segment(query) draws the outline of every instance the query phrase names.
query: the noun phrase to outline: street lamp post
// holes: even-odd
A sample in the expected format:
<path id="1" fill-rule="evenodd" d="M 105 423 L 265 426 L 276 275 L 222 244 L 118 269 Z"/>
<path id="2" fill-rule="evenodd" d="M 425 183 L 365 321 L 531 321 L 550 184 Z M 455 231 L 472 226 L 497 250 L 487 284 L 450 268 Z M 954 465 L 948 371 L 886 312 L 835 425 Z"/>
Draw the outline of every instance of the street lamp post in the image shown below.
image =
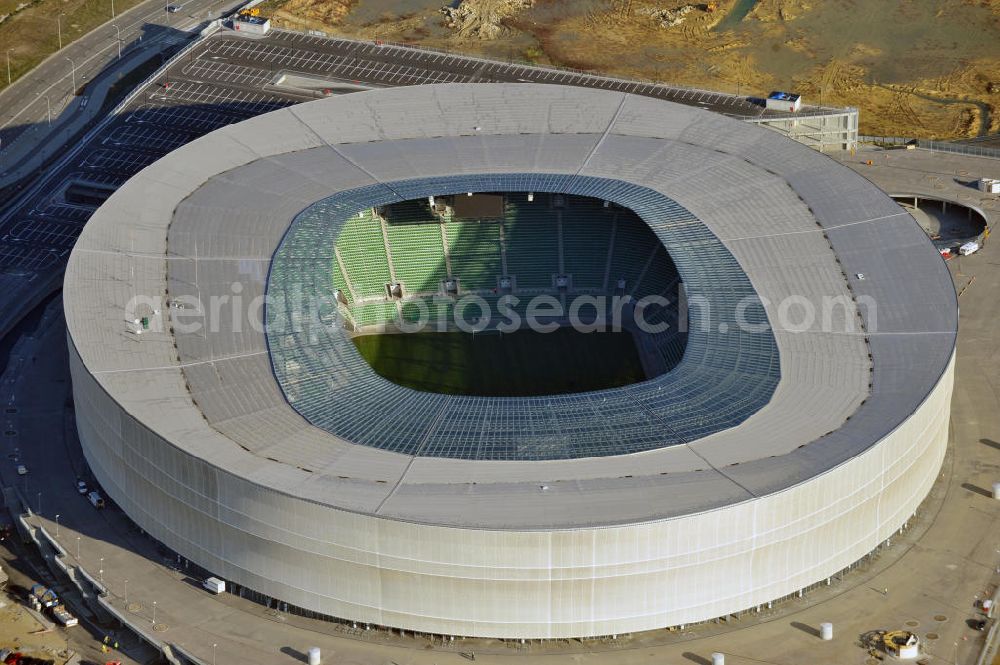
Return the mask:
<path id="1" fill-rule="evenodd" d="M 72 76 L 72 92 L 71 96 L 75 96 L 77 88 L 76 85 L 75 72 L 76 66 L 74 60 L 68 57 L 64 58 L 71 62 L 72 70 L 71 68 Z"/>
<path id="2" fill-rule="evenodd" d="M 59 44 L 59 50 L 63 49 L 62 48 L 61 20 L 62 14 L 58 14 L 57 17 L 57 28 Z"/>
<path id="3" fill-rule="evenodd" d="M 216 665 L 216 650 L 217 644 L 213 642 L 213 665 Z"/>
<path id="4" fill-rule="evenodd" d="M 60 514 L 56 514 L 55 516 L 56 528 L 56 538 L 60 537 L 59 536 L 59 522 Z"/>
<path id="5" fill-rule="evenodd" d="M 103 565 L 104 557 L 100 557 L 99 560 L 99 578 L 102 583 L 103 583 Z"/>
<path id="6" fill-rule="evenodd" d="M 127 587 L 128 579 L 124 579 L 124 597 L 126 608 L 127 610 L 128 604 Z"/>
<path id="7" fill-rule="evenodd" d="M 118 48 L 118 59 L 121 60 L 121 44 L 122 44 L 120 28 L 116 23 L 113 27 L 116 29 L 116 36 Z"/>
<path id="8" fill-rule="evenodd" d="M 114 0 L 111 0 L 111 12 L 112 18 L 115 18 L 115 11 Z"/>
<path id="9" fill-rule="evenodd" d="M 80 559 L 80 545 L 81 537 L 77 535 L 76 541 L 77 539 L 77 552 L 76 556 L 78 563 Z"/>
<path id="10" fill-rule="evenodd" d="M 6 60 L 8 80 L 8 86 L 12 83 L 11 71 L 10 58 L 10 53 L 11 49 L 7 49 L 6 54 Z"/>
<path id="11" fill-rule="evenodd" d="M 41 502 L 42 492 L 38 492 L 37 495 L 37 511 L 40 516 L 41 513 Z"/>
<path id="12" fill-rule="evenodd" d="M 155 617 L 157 601 L 154 600 L 153 603 L 152 620 L 152 622 L 155 626 Z"/>

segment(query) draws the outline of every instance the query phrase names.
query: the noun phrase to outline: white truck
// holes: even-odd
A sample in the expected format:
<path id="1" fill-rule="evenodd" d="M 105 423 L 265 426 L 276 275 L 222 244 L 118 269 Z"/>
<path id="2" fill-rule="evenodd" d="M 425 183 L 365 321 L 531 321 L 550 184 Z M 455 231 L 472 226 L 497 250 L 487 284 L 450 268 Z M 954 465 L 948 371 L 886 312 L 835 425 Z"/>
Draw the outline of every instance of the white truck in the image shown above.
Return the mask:
<path id="1" fill-rule="evenodd" d="M 210 592 L 214 594 L 222 594 L 225 590 L 225 581 L 215 577 L 209 577 L 203 581 L 203 587 Z"/>
<path id="2" fill-rule="evenodd" d="M 978 242 L 972 241 L 973 242 L 968 242 L 960 246 L 959 251 L 962 256 L 966 256 L 972 254 L 976 252 L 981 248 Z"/>

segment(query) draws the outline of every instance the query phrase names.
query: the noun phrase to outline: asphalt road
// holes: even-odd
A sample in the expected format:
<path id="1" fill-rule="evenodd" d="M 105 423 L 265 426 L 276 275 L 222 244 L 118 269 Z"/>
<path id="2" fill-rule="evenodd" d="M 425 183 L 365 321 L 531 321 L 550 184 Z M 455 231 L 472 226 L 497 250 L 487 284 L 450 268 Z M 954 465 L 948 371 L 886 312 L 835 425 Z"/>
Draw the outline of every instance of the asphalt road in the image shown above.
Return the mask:
<path id="1" fill-rule="evenodd" d="M 5 150 L 19 140 L 35 145 L 44 140 L 50 126 L 49 119 L 56 120 L 65 110 L 76 111 L 71 102 L 86 99 L 88 82 L 119 59 L 119 45 L 122 57 L 140 50 L 152 54 L 189 39 L 187 32 L 200 23 L 219 16 L 221 12 L 243 3 L 230 0 L 192 0 L 185 4 L 183 12 L 167 13 L 164 0 L 146 0 L 73 42 L 48 58 L 28 74 L 0 90 L 0 172 L 6 170 Z M 68 16 L 64 22 L 69 23 L 73 17 Z M 83 92 L 79 97 L 73 92 Z"/>

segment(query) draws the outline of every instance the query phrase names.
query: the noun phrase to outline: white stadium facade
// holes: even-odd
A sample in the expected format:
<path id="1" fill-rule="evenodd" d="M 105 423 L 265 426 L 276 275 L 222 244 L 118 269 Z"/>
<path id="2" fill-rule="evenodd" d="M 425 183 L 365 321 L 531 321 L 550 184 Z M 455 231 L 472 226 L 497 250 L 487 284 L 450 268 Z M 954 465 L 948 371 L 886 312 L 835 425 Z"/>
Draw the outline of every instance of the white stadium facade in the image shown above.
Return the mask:
<path id="1" fill-rule="evenodd" d="M 89 221 L 68 263 L 64 293 L 78 429 L 86 459 L 103 490 L 136 524 L 169 548 L 232 585 L 328 617 L 433 634 L 529 639 L 618 635 L 703 621 L 760 606 L 827 579 L 876 549 L 912 517 L 939 473 L 947 443 L 958 305 L 948 270 L 922 231 L 887 195 L 834 160 L 771 131 L 692 107 L 607 91 L 535 84 L 449 84 L 373 90 L 290 107 L 206 134 L 145 169 L 114 194 Z M 673 259 L 688 294 L 700 295 L 681 363 L 661 376 L 621 388 L 540 398 L 451 397 L 407 389 L 381 379 L 358 355 L 334 311 L 312 311 L 289 295 L 293 287 L 330 297 L 334 242 L 346 216 L 389 202 L 476 191 L 578 193 L 631 209 L 651 227 Z M 256 299 L 268 293 L 267 308 L 247 308 L 259 325 L 239 325 L 227 314 L 193 331 L 174 317 L 216 297 Z M 759 325 L 746 325 L 745 297 L 760 296 Z M 293 324 L 311 317 L 321 323 L 321 332 Z"/>

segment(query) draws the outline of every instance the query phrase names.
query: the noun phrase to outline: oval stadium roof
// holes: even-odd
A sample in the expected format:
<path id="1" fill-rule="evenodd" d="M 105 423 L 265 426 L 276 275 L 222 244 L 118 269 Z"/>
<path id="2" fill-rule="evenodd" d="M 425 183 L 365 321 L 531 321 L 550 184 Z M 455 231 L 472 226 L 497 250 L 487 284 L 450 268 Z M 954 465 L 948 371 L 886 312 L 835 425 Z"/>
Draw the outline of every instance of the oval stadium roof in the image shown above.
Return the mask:
<path id="1" fill-rule="evenodd" d="M 228 472 L 284 493 L 355 512 L 412 522 L 493 529 L 557 529 L 655 520 L 710 509 L 787 489 L 847 461 L 896 428 L 923 400 L 949 364 L 957 327 L 957 301 L 947 269 L 919 227 L 887 195 L 834 160 L 770 131 L 695 108 L 609 91 L 534 84 L 449 84 L 369 91 L 294 106 L 216 131 L 170 154 L 129 181 L 92 217 L 71 256 L 64 289 L 69 334 L 87 369 L 129 414 L 176 445 Z M 449 191 L 532 191 L 581 193 L 612 200 L 636 211 L 664 242 L 690 291 L 703 293 L 711 307 L 710 327 L 692 329 L 684 361 L 668 375 L 626 388 L 553 398 L 489 399 L 421 394 L 378 380 L 341 337 L 270 339 L 259 325 L 238 325 L 227 315 L 196 331 L 175 322 L 136 336 L 129 328 L 129 302 L 163 298 L 159 314 L 188 314 L 177 303 L 227 296 L 249 304 L 288 280 L 325 288 L 335 230 L 330 212 Z M 740 300 L 759 293 L 771 331 L 750 333 L 736 325 Z M 310 386 L 317 410 L 289 404 L 279 379 Z M 295 253 L 320 232 L 319 253 Z M 270 303 L 268 317 L 291 317 L 290 309 Z M 804 323 L 799 312 L 812 307 L 817 315 Z M 862 302 L 857 312 L 836 302 Z M 263 309 L 248 308 L 259 324 Z"/>

